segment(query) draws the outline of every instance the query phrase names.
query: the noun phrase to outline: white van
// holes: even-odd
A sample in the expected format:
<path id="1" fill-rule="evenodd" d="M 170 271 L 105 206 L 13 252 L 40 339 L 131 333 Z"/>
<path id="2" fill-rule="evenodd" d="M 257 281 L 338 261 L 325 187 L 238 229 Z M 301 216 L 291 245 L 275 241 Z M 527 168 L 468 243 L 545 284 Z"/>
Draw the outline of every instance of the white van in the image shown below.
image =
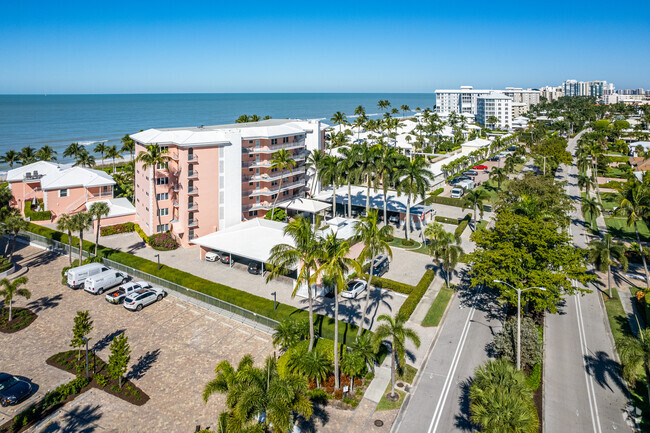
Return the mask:
<path id="1" fill-rule="evenodd" d="M 84 285 L 84 281 L 89 277 L 109 270 L 109 268 L 101 263 L 91 263 L 67 270 L 67 283 L 68 287 L 75 289 L 81 288 Z"/>
<path id="2" fill-rule="evenodd" d="M 90 293 L 97 294 L 102 294 L 104 290 L 109 289 L 119 284 L 125 283 L 128 279 L 126 274 L 112 269 L 110 269 L 87 278 L 84 283 L 84 290 Z"/>
<path id="3" fill-rule="evenodd" d="M 463 188 L 461 187 L 456 187 L 451 190 L 451 198 L 462 198 L 465 192 Z"/>

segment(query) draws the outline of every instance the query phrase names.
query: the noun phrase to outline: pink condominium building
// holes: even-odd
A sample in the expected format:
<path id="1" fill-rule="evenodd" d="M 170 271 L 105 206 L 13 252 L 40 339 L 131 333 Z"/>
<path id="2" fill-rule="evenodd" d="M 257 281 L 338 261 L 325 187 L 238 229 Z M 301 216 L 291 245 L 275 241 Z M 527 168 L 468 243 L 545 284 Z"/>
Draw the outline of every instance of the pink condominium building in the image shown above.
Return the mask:
<path id="1" fill-rule="evenodd" d="M 136 155 L 146 150 L 145 145 L 155 144 L 167 150 L 170 160 L 166 165 L 144 169 L 142 163 L 137 163 L 135 169 L 135 203 L 137 219 L 142 229 L 149 235 L 170 230 L 184 247 L 189 247 L 192 239 L 209 234 L 252 218 L 263 217 L 278 196 L 278 203 L 304 194 L 307 176 L 305 164 L 309 150 L 324 150 L 324 126 L 317 120 L 271 119 L 258 122 L 211 126 L 151 129 L 130 135 L 136 144 Z M 291 152 L 296 162 L 294 169 L 281 172 L 271 166 L 272 154 L 281 149 Z M 156 210 L 154 184 L 159 206 L 160 224 Z"/>

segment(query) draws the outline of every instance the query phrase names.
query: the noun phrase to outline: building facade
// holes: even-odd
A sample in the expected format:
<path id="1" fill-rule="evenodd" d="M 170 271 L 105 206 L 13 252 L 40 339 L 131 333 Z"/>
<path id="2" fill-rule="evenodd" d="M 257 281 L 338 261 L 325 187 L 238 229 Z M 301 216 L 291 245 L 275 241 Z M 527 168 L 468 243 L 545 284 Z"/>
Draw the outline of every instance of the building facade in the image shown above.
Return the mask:
<path id="1" fill-rule="evenodd" d="M 512 104 L 512 98 L 509 97 L 501 93 L 491 93 L 491 94 L 477 98 L 477 111 L 476 120 L 480 125 L 495 128 L 506 129 L 512 126 L 513 113 Z M 496 123 L 491 121 L 491 117 L 496 118 Z"/>
<path id="2" fill-rule="evenodd" d="M 540 97 L 545 99 L 550 102 L 551 101 L 556 100 L 563 96 L 564 96 L 564 90 L 563 86 L 554 87 L 552 86 L 545 86 L 540 89 Z"/>
<path id="3" fill-rule="evenodd" d="M 562 85 L 563 92 L 565 96 L 569 96 L 578 97 L 576 96 L 595 97 L 599 98 L 613 90 L 613 84 L 601 80 L 584 82 L 575 80 L 566 80 Z"/>
<path id="4" fill-rule="evenodd" d="M 479 101 L 482 98 L 497 94 L 504 96 L 509 97 L 512 103 L 516 103 L 516 112 L 510 113 L 510 118 L 519 116 L 529 111 L 530 107 L 540 102 L 540 90 L 508 87 L 504 90 L 497 90 L 475 89 L 471 86 L 461 86 L 461 89 L 449 90 L 436 90 L 436 111 L 438 115 L 445 116 L 452 112 L 459 114 L 469 115 L 474 116 L 478 121 Z"/>
<path id="5" fill-rule="evenodd" d="M 162 166 L 144 168 L 143 163 L 135 163 L 135 208 L 140 225 L 147 235 L 171 231 L 185 248 L 191 245 L 191 240 L 239 223 L 243 220 L 264 216 L 271 208 L 275 199 L 279 202 L 303 195 L 306 187 L 306 161 L 309 150 L 324 149 L 324 131 L 319 120 L 294 120 L 273 119 L 257 122 L 225 125 L 179 128 L 150 129 L 131 135 L 136 145 L 136 155 L 146 151 L 146 145 L 155 144 L 166 150 L 170 160 Z M 282 148 L 290 152 L 296 164 L 291 170 L 280 171 L 271 164 L 273 154 Z"/>

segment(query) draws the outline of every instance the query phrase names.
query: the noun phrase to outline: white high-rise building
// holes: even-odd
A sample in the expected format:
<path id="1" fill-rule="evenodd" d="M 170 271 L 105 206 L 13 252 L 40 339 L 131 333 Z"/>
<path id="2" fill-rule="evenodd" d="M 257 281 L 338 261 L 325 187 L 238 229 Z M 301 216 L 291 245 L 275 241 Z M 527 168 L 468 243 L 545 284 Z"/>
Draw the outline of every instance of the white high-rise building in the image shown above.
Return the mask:
<path id="1" fill-rule="evenodd" d="M 562 85 L 564 96 L 583 96 L 600 98 L 610 90 L 613 90 L 614 86 L 610 82 L 609 84 L 605 81 L 601 80 L 584 82 L 575 80 L 566 80 Z"/>
<path id="2" fill-rule="evenodd" d="M 452 112 L 459 114 L 470 115 L 476 117 L 478 114 L 478 105 L 480 98 L 497 94 L 503 96 L 509 97 L 511 101 L 522 105 L 517 105 L 517 111 L 518 115 L 522 114 L 528 111 L 532 105 L 538 104 L 540 100 L 540 91 L 531 89 L 525 89 L 512 87 L 508 87 L 504 90 L 475 89 L 471 86 L 461 86 L 461 89 L 445 90 L 436 90 L 436 111 L 439 115 L 444 116 Z M 506 124 L 510 125 L 510 121 Z"/>
<path id="3" fill-rule="evenodd" d="M 540 100 L 540 91 L 538 90 L 517 88 L 513 87 L 506 87 L 504 94 L 509 97 L 513 98 L 513 103 L 520 103 L 525 105 L 524 112 L 529 110 L 531 106 L 539 104 Z"/>
<path id="4" fill-rule="evenodd" d="M 513 112 L 512 103 L 512 98 L 502 93 L 494 92 L 487 95 L 481 96 L 477 98 L 477 110 L 476 119 L 478 123 L 484 126 L 506 129 L 512 127 L 512 116 Z M 491 122 L 491 117 L 496 117 L 496 123 Z"/>

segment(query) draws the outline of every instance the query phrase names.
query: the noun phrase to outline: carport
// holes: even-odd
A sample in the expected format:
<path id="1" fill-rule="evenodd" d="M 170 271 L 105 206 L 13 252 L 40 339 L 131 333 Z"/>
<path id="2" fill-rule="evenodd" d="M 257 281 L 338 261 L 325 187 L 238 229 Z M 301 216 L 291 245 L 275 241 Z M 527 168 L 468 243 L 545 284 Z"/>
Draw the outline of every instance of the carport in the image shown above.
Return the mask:
<path id="1" fill-rule="evenodd" d="M 192 240 L 191 243 L 201 246 L 201 259 L 205 259 L 205 254 L 212 250 L 220 251 L 229 255 L 229 265 L 232 269 L 233 262 L 232 255 L 262 263 L 262 276 L 264 272 L 264 265 L 269 262 L 272 248 L 277 245 L 282 243 L 294 245 L 293 238 L 284 234 L 285 223 L 256 218 Z"/>
<path id="2" fill-rule="evenodd" d="M 330 204 L 321 201 L 305 198 L 297 198 L 290 200 L 282 202 L 277 204 L 277 207 L 285 209 L 288 211 L 294 211 L 294 213 L 299 213 L 303 214 L 308 213 L 312 215 L 312 222 L 314 222 L 317 214 L 326 210 L 330 208 Z"/>

